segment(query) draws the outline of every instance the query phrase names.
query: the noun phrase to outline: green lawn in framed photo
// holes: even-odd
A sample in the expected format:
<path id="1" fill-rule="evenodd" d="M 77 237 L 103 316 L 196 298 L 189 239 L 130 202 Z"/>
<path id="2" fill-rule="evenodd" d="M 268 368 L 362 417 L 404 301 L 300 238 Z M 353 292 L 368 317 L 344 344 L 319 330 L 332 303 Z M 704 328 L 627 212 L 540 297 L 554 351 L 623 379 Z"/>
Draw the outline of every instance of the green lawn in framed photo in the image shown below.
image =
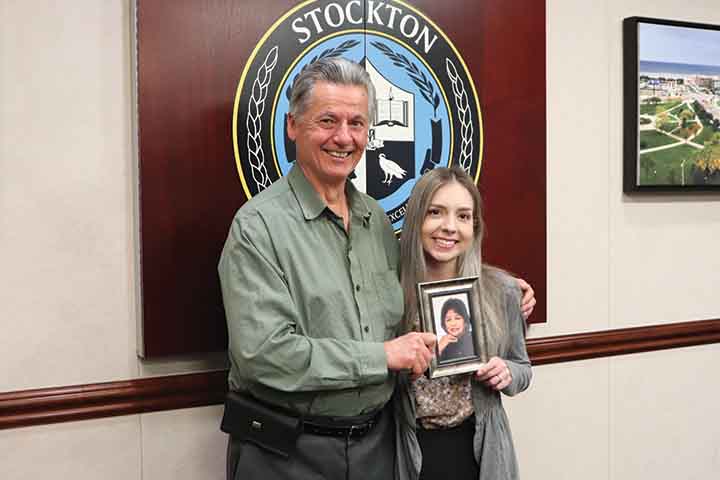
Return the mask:
<path id="1" fill-rule="evenodd" d="M 636 17 L 624 19 L 623 29 L 624 39 L 624 189 L 625 193 L 645 191 L 720 191 L 720 26 Z"/>

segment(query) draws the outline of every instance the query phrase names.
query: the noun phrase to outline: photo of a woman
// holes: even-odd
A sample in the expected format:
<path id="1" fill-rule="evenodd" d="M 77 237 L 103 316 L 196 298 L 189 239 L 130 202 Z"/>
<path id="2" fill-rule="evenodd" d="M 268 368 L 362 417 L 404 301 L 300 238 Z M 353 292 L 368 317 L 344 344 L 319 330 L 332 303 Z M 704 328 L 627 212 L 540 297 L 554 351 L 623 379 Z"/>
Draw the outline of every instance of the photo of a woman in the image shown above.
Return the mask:
<path id="1" fill-rule="evenodd" d="M 472 333 L 472 327 L 466 303 L 459 298 L 454 297 L 445 300 L 441 308 L 440 319 L 442 329 L 446 334 L 439 337 L 438 343 L 439 363 L 449 362 L 475 356 L 476 354 Z"/>

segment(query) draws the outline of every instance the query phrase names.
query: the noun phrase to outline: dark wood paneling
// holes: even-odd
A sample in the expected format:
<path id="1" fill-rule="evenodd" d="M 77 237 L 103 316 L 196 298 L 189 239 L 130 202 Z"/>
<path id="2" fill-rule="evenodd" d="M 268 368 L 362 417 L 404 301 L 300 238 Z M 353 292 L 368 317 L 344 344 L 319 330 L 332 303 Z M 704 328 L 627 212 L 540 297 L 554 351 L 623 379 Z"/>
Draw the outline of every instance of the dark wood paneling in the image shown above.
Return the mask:
<path id="1" fill-rule="evenodd" d="M 546 77 L 545 0 L 506 1 L 502 0 L 453 0 L 451 9 L 447 3 L 434 0 L 423 0 L 410 2 L 430 17 L 450 38 L 462 56 L 474 78 L 482 112 L 484 144 L 479 186 L 484 200 L 483 215 L 486 223 L 485 260 L 509 270 L 529 281 L 534 288 L 539 304 L 530 319 L 531 324 L 546 322 Z"/>
<path id="2" fill-rule="evenodd" d="M 227 371 L 212 372 L 85 385 L 0 393 L 0 429 L 53 423 L 210 405 L 222 403 L 227 387 Z M 713 343 L 720 343 L 720 319 L 660 325 L 530 339 L 527 344 L 533 365 L 541 365 Z"/>
<path id="3" fill-rule="evenodd" d="M 285 0 L 138 0 L 138 100 L 143 344 L 140 348 L 146 358 L 226 349 L 227 337 L 216 266 L 233 215 L 245 200 L 234 159 L 231 126 L 235 93 L 246 61 L 266 30 L 296 2 Z M 409 3 L 426 14 L 455 44 L 475 79 L 483 115 L 484 145 L 481 186 L 485 198 L 487 231 L 486 259 L 527 279 L 534 286 L 539 303 L 531 320 L 545 322 L 545 16 L 545 0 L 453 0 L 449 2 L 418 0 Z"/>
<path id="4" fill-rule="evenodd" d="M 245 1 L 211 0 L 138 0 L 138 91 L 140 199 L 140 229 L 142 249 L 143 355 L 149 357 L 222 350 L 227 347 L 227 335 L 216 267 L 232 216 L 245 200 L 235 165 L 231 131 L 233 103 L 238 82 L 246 60 L 264 32 L 292 3 L 285 0 L 263 0 L 252 5 Z"/>

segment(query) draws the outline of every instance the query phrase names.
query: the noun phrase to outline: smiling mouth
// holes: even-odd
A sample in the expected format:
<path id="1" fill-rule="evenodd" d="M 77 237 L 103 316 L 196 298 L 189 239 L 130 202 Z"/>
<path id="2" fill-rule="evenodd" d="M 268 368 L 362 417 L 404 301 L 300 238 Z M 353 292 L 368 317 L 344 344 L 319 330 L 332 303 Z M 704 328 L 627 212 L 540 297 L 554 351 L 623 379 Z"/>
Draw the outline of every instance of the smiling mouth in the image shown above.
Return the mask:
<path id="1" fill-rule="evenodd" d="M 335 158 L 339 159 L 343 159 L 348 157 L 351 153 L 352 152 L 335 151 L 329 150 L 325 150 L 326 153 Z"/>
<path id="2" fill-rule="evenodd" d="M 451 240 L 436 238 L 434 238 L 435 244 L 441 248 L 445 248 L 447 249 L 452 248 L 459 242 L 456 240 Z"/>

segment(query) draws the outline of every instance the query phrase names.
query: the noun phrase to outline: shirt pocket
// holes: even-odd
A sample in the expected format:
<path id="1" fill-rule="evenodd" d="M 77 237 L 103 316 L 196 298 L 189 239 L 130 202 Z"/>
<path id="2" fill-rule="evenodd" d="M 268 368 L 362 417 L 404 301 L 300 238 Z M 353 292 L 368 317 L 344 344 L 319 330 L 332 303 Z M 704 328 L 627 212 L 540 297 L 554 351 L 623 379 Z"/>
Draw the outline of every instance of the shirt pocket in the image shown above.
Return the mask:
<path id="1" fill-rule="evenodd" d="M 385 340 L 393 338 L 397 335 L 404 308 L 403 292 L 399 282 L 398 275 L 396 270 L 390 270 L 386 271 L 373 273 L 373 283 L 378 299 L 378 317 L 384 319 L 385 329 Z"/>

